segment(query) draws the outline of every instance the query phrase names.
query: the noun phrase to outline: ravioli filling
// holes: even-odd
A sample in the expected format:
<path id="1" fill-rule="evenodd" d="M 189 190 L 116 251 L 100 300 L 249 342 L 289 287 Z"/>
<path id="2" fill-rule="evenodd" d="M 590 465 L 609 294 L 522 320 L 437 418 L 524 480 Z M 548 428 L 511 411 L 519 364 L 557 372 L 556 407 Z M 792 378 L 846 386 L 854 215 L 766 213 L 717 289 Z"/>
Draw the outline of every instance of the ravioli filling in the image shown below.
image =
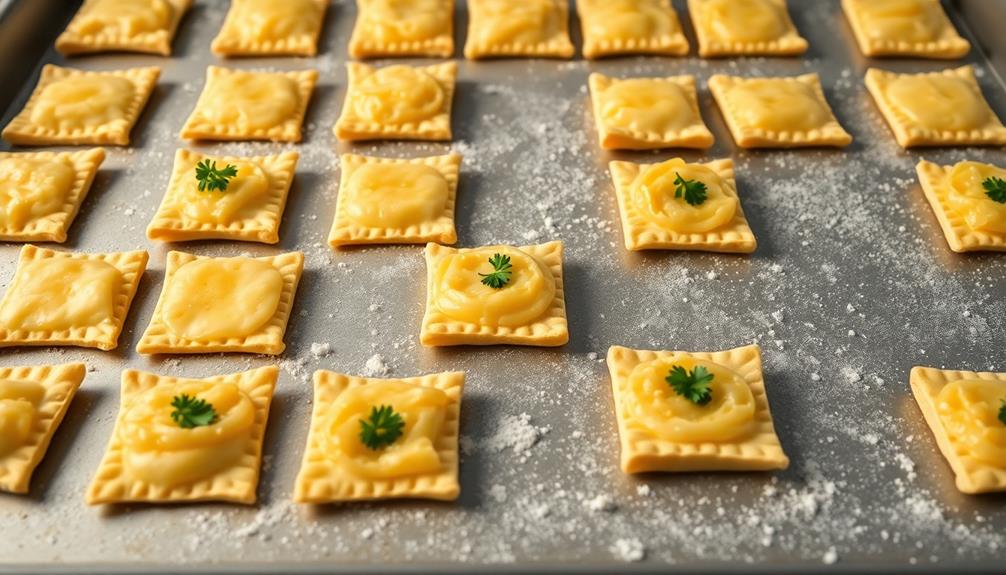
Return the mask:
<path id="1" fill-rule="evenodd" d="M 689 164 L 678 158 L 645 167 L 631 184 L 630 193 L 634 207 L 644 218 L 662 228 L 681 233 L 705 233 L 727 225 L 732 221 L 739 205 L 737 197 L 722 178 L 714 170 L 701 165 Z M 697 205 L 688 204 L 678 193 L 679 185 L 675 182 L 679 179 L 700 182 L 706 186 L 706 200 Z"/>
<path id="2" fill-rule="evenodd" d="M 179 267 L 172 276 L 164 294 L 163 321 L 173 334 L 191 340 L 205 341 L 247 337 L 261 331 L 275 315 L 280 303 L 284 285 L 282 274 L 269 262 L 249 258 L 238 257 L 194 260 Z"/>
<path id="3" fill-rule="evenodd" d="M 602 114 L 607 124 L 613 128 L 642 132 L 653 132 L 662 134 L 681 130 L 696 123 L 697 119 L 685 88 L 672 82 L 653 79 L 631 79 L 617 82 L 603 91 L 602 99 Z"/>
<path id="4" fill-rule="evenodd" d="M 350 219 L 367 227 L 401 229 L 435 220 L 443 214 L 448 201 L 449 185 L 445 177 L 434 168 L 420 164 L 363 164 L 354 170 L 344 191 L 346 212 Z"/>
<path id="5" fill-rule="evenodd" d="M 677 31 L 665 8 L 661 6 L 659 0 L 597 0 L 589 3 L 589 11 L 585 11 L 582 15 L 586 23 L 588 35 L 599 39 L 627 41 L 635 39 L 667 36 Z"/>
<path id="6" fill-rule="evenodd" d="M 944 386 L 936 398 L 937 413 L 952 443 L 958 452 L 997 468 L 1006 469 L 1006 427 L 997 417 L 1003 400 L 1006 399 L 1006 382 L 998 380 L 967 379 L 954 381 Z"/>
<path id="7" fill-rule="evenodd" d="M 76 171 L 69 159 L 62 157 L 46 159 L 16 156 L 0 159 L 0 229 L 13 230 L 22 230 L 29 223 L 59 212 L 66 201 L 75 179 Z"/>
<path id="8" fill-rule="evenodd" d="M 367 36 L 373 36 L 378 42 L 387 43 L 414 42 L 432 39 L 445 32 L 451 13 L 444 9 L 445 3 L 441 0 L 372 0 L 365 3 L 361 2 L 362 26 L 367 32 Z"/>
<path id="9" fill-rule="evenodd" d="M 515 327 L 528 325 L 539 319 L 551 308 L 556 292 L 555 277 L 547 266 L 532 255 L 516 248 L 503 246 L 496 246 L 449 254 L 443 257 L 435 264 L 434 281 L 430 288 L 432 292 L 432 303 L 443 313 L 454 320 L 490 327 Z M 512 267 L 511 279 L 502 289 L 495 289 L 482 283 L 480 274 L 491 274 L 494 270 L 488 259 L 497 254 L 509 256 Z"/>
<path id="10" fill-rule="evenodd" d="M 746 126 L 777 132 L 807 131 L 822 127 L 831 120 L 829 111 L 823 106 L 812 86 L 798 81 L 785 81 L 766 79 L 749 79 L 735 85 L 726 90 L 726 98 L 731 104 L 732 111 Z"/>
<path id="11" fill-rule="evenodd" d="M 509 0 L 480 0 L 478 4 L 479 21 L 483 24 L 475 29 L 481 44 L 505 45 L 522 44 L 532 45 L 547 41 L 561 28 L 560 13 L 554 0 L 523 0 L 516 2 Z"/>
<path id="12" fill-rule="evenodd" d="M 105 36 L 132 38 L 149 33 L 167 30 L 174 15 L 174 8 L 165 0 L 97 0 L 89 3 L 85 3 L 77 17 L 73 19 L 68 27 L 70 31 L 82 36 L 100 35 Z"/>
<path id="13" fill-rule="evenodd" d="M 110 75 L 98 76 L 81 75 L 69 77 L 53 81 L 45 86 L 35 100 L 31 110 L 31 120 L 33 124 L 55 131 L 66 132 L 107 127 L 126 123 L 130 107 L 136 92 L 133 82 L 125 78 Z"/>
<path id="14" fill-rule="evenodd" d="M 708 23 L 709 29 L 715 37 L 724 42 L 760 42 L 776 40 L 788 31 L 787 23 L 781 8 L 769 0 L 712 0 L 705 3 L 703 9 L 703 18 Z"/>
<path id="15" fill-rule="evenodd" d="M 952 168 L 948 176 L 949 199 L 953 207 L 964 219 L 968 226 L 977 231 L 1006 234 L 1006 203 L 996 202 L 988 196 L 987 191 L 983 186 L 983 182 L 990 178 L 1006 179 L 1006 169 L 983 163 L 965 161 L 957 164 Z"/>
<path id="16" fill-rule="evenodd" d="M 973 86 L 963 78 L 947 76 L 902 75 L 892 80 L 885 89 L 886 95 L 897 109 L 906 115 L 914 122 L 928 129 L 952 131 L 971 130 L 981 127 L 987 122 L 989 110 L 981 104 L 982 99 Z"/>
<path id="17" fill-rule="evenodd" d="M 733 441 L 749 436 L 755 431 L 755 399 L 749 386 L 742 376 L 725 366 L 679 353 L 666 358 L 659 358 L 636 365 L 628 376 L 627 389 L 624 399 L 630 425 L 648 431 L 663 440 L 679 443 L 719 443 Z M 666 379 L 671 370 L 675 365 L 690 371 L 701 365 L 713 376 L 710 386 L 711 398 L 707 404 L 699 405 L 676 393 Z"/>
<path id="18" fill-rule="evenodd" d="M 193 380 L 182 380 L 174 384 L 161 384 L 125 400 L 118 437 L 122 445 L 125 471 L 130 477 L 166 487 L 171 487 L 211 477 L 238 464 L 245 452 L 255 419 L 255 407 L 250 397 L 234 383 Z M 173 398 L 182 394 L 201 399 L 212 405 L 218 417 L 209 425 L 183 429 L 171 418 Z"/>
<path id="19" fill-rule="evenodd" d="M 234 12 L 232 29 L 245 40 L 264 42 L 276 41 L 304 35 L 313 35 L 317 29 L 323 13 L 318 3 L 311 0 L 235 0 L 237 5 Z"/>
<path id="20" fill-rule="evenodd" d="M 282 74 L 270 73 L 231 73 L 217 76 L 210 81 L 206 100 L 200 109 L 207 118 L 219 125 L 230 126 L 246 131 L 266 130 L 277 127 L 294 118 L 299 108 L 300 100 L 297 84 L 294 80 Z"/>
<path id="21" fill-rule="evenodd" d="M 422 70 L 403 65 L 392 65 L 375 71 L 359 80 L 352 90 L 353 108 L 358 116 L 376 123 L 397 125 L 417 123 L 434 117 L 442 112 L 446 98 L 444 90 L 435 78 Z"/>
<path id="22" fill-rule="evenodd" d="M 868 0 L 857 2 L 855 10 L 859 16 L 861 25 L 869 38 L 879 41 L 925 42 L 938 40 L 942 26 L 941 9 L 937 3 L 929 0 Z"/>
<path id="23" fill-rule="evenodd" d="M 0 323 L 9 330 L 43 331 L 62 331 L 77 328 L 91 328 L 111 324 L 115 321 L 115 302 L 124 279 L 121 272 L 112 265 L 100 260 L 69 258 L 49 258 L 28 261 L 19 266 L 14 281 L 0 307 Z"/>
<path id="24" fill-rule="evenodd" d="M 199 191 L 198 186 L 199 182 L 193 177 L 187 176 L 180 201 L 182 214 L 188 219 L 205 224 L 226 225 L 255 217 L 261 211 L 263 203 L 267 198 L 270 187 L 268 175 L 258 164 L 247 162 L 230 163 L 237 168 L 237 175 L 229 180 L 226 191 L 211 190 Z M 218 162 L 225 165 L 230 162 Z"/>
<path id="25" fill-rule="evenodd" d="M 341 393 L 323 418 L 320 446 L 323 453 L 352 476 L 369 479 L 385 479 L 435 473 L 441 470 L 444 464 L 437 450 L 437 440 L 442 434 L 450 401 L 446 393 L 439 389 L 409 384 L 393 380 L 387 380 L 349 388 Z M 360 439 L 361 421 L 366 419 L 371 409 L 378 405 L 390 405 L 396 413 L 400 414 L 405 424 L 402 436 L 389 445 L 376 450 L 368 448 Z"/>
<path id="26" fill-rule="evenodd" d="M 45 396 L 45 388 L 40 384 L 35 382 L 4 379 L 0 379 L 0 458 L 25 445 L 34 429 L 38 416 L 38 409 Z"/>

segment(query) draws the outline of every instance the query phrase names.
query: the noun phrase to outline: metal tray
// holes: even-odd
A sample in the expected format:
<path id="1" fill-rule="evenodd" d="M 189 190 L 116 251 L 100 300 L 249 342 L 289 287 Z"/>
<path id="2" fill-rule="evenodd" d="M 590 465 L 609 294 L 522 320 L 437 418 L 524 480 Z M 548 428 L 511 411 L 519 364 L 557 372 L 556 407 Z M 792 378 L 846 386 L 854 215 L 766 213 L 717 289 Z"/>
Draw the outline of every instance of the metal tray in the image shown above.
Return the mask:
<path id="1" fill-rule="evenodd" d="M 148 242 L 143 233 L 164 191 L 181 126 L 202 88 L 205 66 L 220 62 L 208 51 L 227 3 L 199 1 L 181 25 L 172 59 L 118 54 L 62 60 L 49 46 L 76 7 L 70 1 L 26 0 L 12 3 L 0 24 L 3 123 L 22 106 L 42 63 L 55 62 L 92 70 L 159 64 L 164 75 L 127 148 L 111 150 L 64 247 L 82 252 L 147 248 L 152 257 L 116 351 L 107 353 L 73 349 L 11 349 L 0 353 L 0 364 L 84 361 L 93 368 L 35 476 L 30 496 L 0 496 L 0 571 L 284 572 L 333 571 L 741 571 L 962 571 L 1000 568 L 1006 541 L 1004 497 L 960 495 L 908 390 L 908 370 L 914 365 L 1006 370 L 1006 259 L 992 255 L 951 254 L 913 176 L 919 157 L 949 163 L 968 158 L 1006 164 L 1002 149 L 954 149 L 905 152 L 898 148 L 861 82 L 868 64 L 904 71 L 939 69 L 961 63 L 862 59 L 836 1 L 791 1 L 794 20 L 812 46 L 805 57 L 776 59 L 627 58 L 600 62 L 511 60 L 460 64 L 453 144 L 389 143 L 353 146 L 337 143 L 330 132 L 345 93 L 345 48 L 356 10 L 349 1 L 332 5 L 317 58 L 241 59 L 225 63 L 234 67 L 321 70 L 302 145 L 224 144 L 201 147 L 223 153 L 265 153 L 293 147 L 302 155 L 277 247 L 231 242 L 198 242 L 170 246 Z M 86 507 L 82 498 L 112 430 L 123 367 L 200 377 L 274 363 L 275 358 L 234 355 L 144 358 L 133 351 L 160 291 L 166 252 L 171 248 L 213 255 L 304 250 L 308 261 L 280 362 L 283 371 L 269 427 L 259 505 Z M 417 340 L 426 286 L 420 246 L 331 250 L 324 243 L 334 210 L 339 154 L 348 150 L 405 157 L 442 153 L 452 148 L 465 154 L 458 206 L 459 245 L 564 240 L 571 342 L 563 348 L 423 349 Z M 621 76 L 694 74 L 700 79 L 702 111 L 718 142 L 707 154 L 685 153 L 687 159 L 734 157 L 743 207 L 760 242 L 751 257 L 689 253 L 626 253 L 606 163 L 615 157 L 659 161 L 674 153 L 608 154 L 598 149 L 585 78 L 593 70 Z M 311 508 L 292 505 L 290 495 L 303 450 L 311 401 L 310 373 L 319 367 L 361 374 L 377 354 L 396 376 L 460 369 L 469 374 L 463 407 L 462 495 L 456 503 L 396 502 Z M 787 472 L 626 476 L 617 469 L 617 440 L 604 353 L 612 343 L 644 348 L 722 349 L 753 341 L 763 346 L 768 392 L 781 440 L 793 463 Z M 737 150 L 704 84 L 713 72 L 753 75 L 808 73 L 821 73 L 829 101 L 856 142 L 844 151 L 751 151 Z M 952 5 L 953 19 L 978 48 L 970 56 L 993 108 L 1006 118 L 1006 89 L 980 50 L 1002 57 L 1002 37 L 975 38 L 957 8 L 984 10 L 984 22 L 1005 21 L 1004 4 L 978 0 Z M 0 245 L 0 282 L 10 282 L 19 245 Z M 312 355 L 311 343 L 330 343 L 331 355 Z M 459 7 L 457 40 L 463 40 L 467 17 Z M 685 2 L 674 1 L 691 36 Z M 624 561 L 641 548 L 643 561 Z"/>

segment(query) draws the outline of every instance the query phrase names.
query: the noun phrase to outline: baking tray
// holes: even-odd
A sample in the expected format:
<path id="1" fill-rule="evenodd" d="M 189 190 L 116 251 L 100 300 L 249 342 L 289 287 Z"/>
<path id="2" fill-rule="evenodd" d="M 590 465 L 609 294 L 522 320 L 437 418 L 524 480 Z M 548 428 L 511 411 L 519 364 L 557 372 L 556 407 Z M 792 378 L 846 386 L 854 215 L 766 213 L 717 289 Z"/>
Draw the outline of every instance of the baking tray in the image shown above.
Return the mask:
<path id="1" fill-rule="evenodd" d="M 1002 149 L 900 150 L 863 87 L 864 61 L 835 0 L 791 2 L 794 20 L 812 47 L 802 58 L 767 59 L 627 58 L 600 62 L 511 60 L 460 64 L 453 144 L 391 143 L 348 146 L 330 135 L 345 92 L 345 49 L 356 10 L 350 1 L 332 5 L 317 58 L 242 59 L 226 63 L 240 68 L 317 69 L 321 72 L 301 145 L 229 144 L 199 146 L 213 152 L 247 154 L 296 149 L 302 154 L 277 246 L 231 242 L 149 243 L 143 234 L 166 186 L 181 126 L 196 101 L 207 65 L 220 63 L 208 50 L 227 3 L 199 1 L 181 24 L 172 59 L 122 54 L 62 60 L 50 45 L 76 7 L 72 1 L 24 0 L 12 3 L 0 24 L 3 123 L 20 109 L 44 62 L 91 69 L 160 65 L 164 74 L 126 149 L 112 149 L 63 248 L 84 251 L 148 249 L 152 256 L 116 351 L 14 348 L 0 353 L 2 365 L 83 361 L 93 368 L 36 474 L 30 495 L 0 497 L 0 570 L 64 572 L 299 572 L 596 571 L 970 571 L 999 569 L 1006 540 L 1006 497 L 961 495 L 910 394 L 907 373 L 914 364 L 981 370 L 1006 370 L 1006 257 L 951 254 L 915 180 L 914 165 L 922 157 L 945 164 L 967 159 L 1006 163 Z M 417 341 L 426 286 L 421 246 L 377 247 L 332 252 L 324 241 L 334 212 L 339 153 L 348 151 L 406 157 L 444 153 L 451 148 L 464 154 L 458 206 L 459 246 L 563 240 L 571 343 L 560 349 L 490 348 L 424 349 Z M 126 367 L 195 378 L 278 362 L 283 368 L 266 440 L 258 506 L 221 505 L 86 507 L 82 498 L 110 434 L 118 404 L 119 373 Z M 700 79 L 702 113 L 718 141 L 708 153 L 684 153 L 686 159 L 734 157 L 743 207 L 760 242 L 753 256 L 625 251 L 606 163 L 613 158 L 658 161 L 674 154 L 601 152 L 589 111 L 586 76 L 594 70 L 618 76 L 694 74 Z M 289 501 L 308 427 L 313 369 L 366 373 L 385 366 L 394 377 L 457 369 L 468 373 L 462 419 L 461 498 L 455 503 L 405 502 L 303 507 Z M 793 463 L 787 472 L 625 476 L 617 468 L 618 446 L 604 352 L 613 344 L 660 349 L 723 349 L 752 342 L 762 345 L 768 391 L 780 438 Z M 288 351 L 279 358 L 233 355 L 142 358 L 133 350 L 154 309 L 169 248 L 216 256 L 304 250 L 307 264 L 287 334 Z M 845 150 L 745 151 L 736 148 L 704 84 L 711 74 L 795 74 L 820 72 L 829 101 L 856 142 Z M 982 10 L 981 23 L 1006 21 L 1005 4 L 977 0 L 948 6 L 962 32 L 995 59 L 1003 55 L 1002 35 L 977 39 L 960 13 Z M 994 109 L 1006 118 L 1006 89 L 978 49 L 969 58 Z M 899 71 L 935 70 L 961 63 L 886 59 L 876 65 Z M 10 282 L 19 245 L 0 245 L 0 282 Z M 463 41 L 467 18 L 459 7 L 456 39 Z M 684 2 L 674 2 L 695 45 Z M 328 343 L 333 353 L 313 355 L 311 343 Z M 642 549 L 643 561 L 626 561 Z"/>

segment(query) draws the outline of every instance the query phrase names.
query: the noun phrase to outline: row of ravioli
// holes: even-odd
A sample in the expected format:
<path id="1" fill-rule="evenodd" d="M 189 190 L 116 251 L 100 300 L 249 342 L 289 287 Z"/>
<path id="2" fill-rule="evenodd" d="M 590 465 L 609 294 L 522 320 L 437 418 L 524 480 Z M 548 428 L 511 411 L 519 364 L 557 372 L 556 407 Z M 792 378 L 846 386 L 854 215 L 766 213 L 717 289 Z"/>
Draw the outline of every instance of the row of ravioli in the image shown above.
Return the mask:
<path id="1" fill-rule="evenodd" d="M 269 366 L 248 371 L 197 379 L 126 370 L 121 375 L 120 408 L 109 443 L 85 497 L 89 504 L 219 501 L 249 504 L 256 502 L 264 436 L 279 369 Z M 321 370 L 314 373 L 314 400 L 306 446 L 293 493 L 294 501 L 314 504 L 396 498 L 456 499 L 459 494 L 459 441 L 464 372 L 450 372 L 395 379 L 374 379 Z M 625 473 L 715 471 L 754 471 L 784 469 L 790 464 L 774 427 L 757 344 L 723 351 L 703 352 L 637 350 L 619 346 L 610 347 L 607 358 L 620 447 L 620 467 Z M 1002 446 L 1006 431 L 1006 373 L 984 373 L 916 367 L 910 373 L 910 388 L 963 493 L 1006 491 L 1006 458 Z M 85 364 L 0 368 L 0 490 L 27 494 L 32 473 L 41 460 L 86 374 Z"/>
<path id="2" fill-rule="evenodd" d="M 46 65 L 25 107 L 3 128 L 2 138 L 16 145 L 129 145 L 131 132 L 158 80 L 160 69 L 156 67 L 97 72 Z M 1006 128 L 986 101 L 971 65 L 920 74 L 899 74 L 870 68 L 864 81 L 900 145 L 906 148 L 920 146 L 1006 145 Z M 348 91 L 333 133 L 341 140 L 416 140 L 449 141 L 458 64 L 450 62 L 426 66 L 391 65 L 380 67 L 348 62 Z M 314 70 L 278 72 L 239 70 L 210 66 L 202 93 L 180 133 L 181 138 L 193 140 L 300 142 L 302 125 L 319 74 Z M 707 84 L 738 146 L 745 148 L 773 148 L 846 146 L 853 140 L 831 111 L 817 74 L 788 77 L 747 78 L 715 74 Z M 589 85 L 600 146 L 612 149 L 709 148 L 714 137 L 702 120 L 694 76 L 613 79 L 597 73 L 590 75 Z"/>
<path id="3" fill-rule="evenodd" d="M 519 57 L 571 58 L 575 50 L 569 35 L 569 0 L 467 0 L 469 20 L 464 52 L 466 58 Z M 841 0 L 843 8 L 862 53 L 868 56 L 910 56 L 945 59 L 964 57 L 971 45 L 960 36 L 937 0 Z M 170 55 L 173 37 L 192 0 L 87 0 L 56 41 L 56 48 L 66 56 L 115 50 Z M 800 35 L 789 14 L 787 0 L 687 0 L 700 55 L 706 57 L 762 55 L 789 56 L 805 53 L 809 43 Z M 355 58 L 416 56 L 449 57 L 454 54 L 454 0 L 357 0 L 358 15 L 347 49 Z M 329 0 L 233 0 L 219 32 L 210 45 L 213 52 L 221 56 L 315 56 Z M 576 0 L 576 6 L 582 29 L 584 57 L 597 58 L 629 54 L 686 55 L 691 48 L 670 0 Z"/>

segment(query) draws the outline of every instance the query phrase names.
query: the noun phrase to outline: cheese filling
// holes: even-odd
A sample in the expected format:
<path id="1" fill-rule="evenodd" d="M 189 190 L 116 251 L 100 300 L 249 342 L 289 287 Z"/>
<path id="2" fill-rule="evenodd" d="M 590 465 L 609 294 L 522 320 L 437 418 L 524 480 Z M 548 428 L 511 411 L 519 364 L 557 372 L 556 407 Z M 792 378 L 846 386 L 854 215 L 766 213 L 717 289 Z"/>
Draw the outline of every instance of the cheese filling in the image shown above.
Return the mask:
<path id="1" fill-rule="evenodd" d="M 244 131 L 274 128 L 293 118 L 299 108 L 300 100 L 296 82 L 290 78 L 281 74 L 267 73 L 236 73 L 218 76 L 211 82 L 207 99 L 200 109 L 209 119 L 222 125 L 233 126 Z"/>
<path id="2" fill-rule="evenodd" d="M 995 380 L 955 380 L 943 387 L 936 399 L 936 404 L 938 415 L 954 446 L 969 456 L 992 466 L 1006 469 L 1006 426 L 997 417 L 1002 402 L 1006 397 L 1006 382 Z"/>
<path id="3" fill-rule="evenodd" d="M 347 214 L 353 220 L 365 226 L 387 228 L 404 228 L 437 219 L 444 211 L 449 197 L 449 184 L 441 173 L 432 167 L 420 164 L 363 164 L 354 171 L 347 184 L 344 201 Z"/>
<path id="4" fill-rule="evenodd" d="M 750 388 L 742 376 L 722 365 L 707 361 L 695 359 L 685 354 L 676 354 L 670 357 L 639 363 L 630 373 L 627 384 L 629 392 L 625 396 L 626 408 L 631 415 L 631 419 L 660 438 L 669 441 L 683 443 L 725 442 L 752 434 L 755 428 L 755 400 Z M 711 400 L 703 405 L 698 405 L 676 393 L 666 379 L 673 366 L 680 366 L 689 372 L 702 365 L 714 376 L 710 385 Z"/>
<path id="5" fill-rule="evenodd" d="M 240 2 L 234 13 L 234 24 L 232 28 L 245 40 L 266 42 L 282 40 L 295 36 L 315 33 L 322 15 L 322 11 L 318 3 L 311 0 L 235 0 Z"/>
<path id="6" fill-rule="evenodd" d="M 23 446 L 30 436 L 36 422 L 38 409 L 45 396 L 45 387 L 35 382 L 2 379 L 0 383 L 0 458 Z"/>
<path id="7" fill-rule="evenodd" d="M 79 35 L 101 35 L 132 38 L 142 34 L 166 30 L 169 26 L 174 15 L 174 8 L 165 0 L 97 0 L 84 5 L 76 18 L 72 20 L 68 28 Z"/>
<path id="8" fill-rule="evenodd" d="M 927 42 L 937 40 L 942 27 L 941 10 L 938 3 L 927 0 L 867 0 L 857 2 L 856 11 L 866 35 L 872 39 L 882 41 Z"/>
<path id="9" fill-rule="evenodd" d="M 324 417 L 320 447 L 323 452 L 349 474 L 366 479 L 382 479 L 434 473 L 443 467 L 435 444 L 445 423 L 449 398 L 442 390 L 389 380 L 351 388 L 341 393 Z M 377 450 L 368 448 L 360 439 L 361 420 L 367 420 L 372 407 L 389 404 L 402 418 L 405 424 L 402 436 L 389 445 Z"/>
<path id="10" fill-rule="evenodd" d="M 118 435 L 123 447 L 123 456 L 126 472 L 132 477 L 164 486 L 172 486 L 208 477 L 233 466 L 242 458 L 255 418 L 255 409 L 252 400 L 235 384 L 193 380 L 184 380 L 172 385 L 159 385 L 133 397 L 123 407 L 123 413 Z M 212 424 L 187 429 L 181 427 L 171 418 L 173 397 L 183 394 L 201 399 L 212 405 L 217 417 Z"/>
<path id="11" fill-rule="evenodd" d="M 777 5 L 769 0 L 712 0 L 705 3 L 703 9 L 703 17 L 713 35 L 720 40 L 726 42 L 754 42 L 775 40 L 784 34 L 788 28 L 784 16 Z"/>
<path id="12" fill-rule="evenodd" d="M 560 15 L 553 0 L 523 0 L 516 2 L 509 0 L 481 0 L 479 4 L 480 20 L 486 24 L 477 28 L 475 32 L 480 43 L 497 45 L 516 44 L 537 44 L 548 40 L 559 30 L 562 24 L 559 20 Z"/>
<path id="13" fill-rule="evenodd" d="M 893 105 L 915 122 L 927 128 L 935 130 L 970 130 L 984 125 L 988 117 L 988 110 L 980 104 L 981 96 L 975 93 L 973 86 L 962 78 L 947 76 L 932 76 L 904 75 L 892 80 L 885 90 L 887 96 Z"/>
<path id="14" fill-rule="evenodd" d="M 363 20 L 361 24 L 368 34 L 383 43 L 413 42 L 431 39 L 444 32 L 446 23 L 450 16 L 442 0 L 373 0 L 366 3 L 366 9 L 361 11 Z"/>
<path id="15" fill-rule="evenodd" d="M 212 190 L 200 191 L 194 175 L 186 181 L 180 200 L 181 210 L 186 218 L 208 224 L 227 224 L 253 217 L 258 213 L 269 190 L 269 178 L 262 168 L 253 163 L 239 162 L 231 164 L 237 167 L 238 174 L 230 180 L 225 191 Z M 218 167 L 228 163 L 218 161 Z"/>
<path id="16" fill-rule="evenodd" d="M 353 104 L 355 112 L 362 118 L 383 124 L 403 124 L 420 122 L 432 118 L 441 112 L 446 96 L 442 87 L 433 76 L 419 69 L 402 65 L 392 65 L 378 70 L 360 80 L 353 90 Z"/>
<path id="17" fill-rule="evenodd" d="M 29 261 L 20 266 L 14 281 L 0 309 L 0 324 L 11 330 L 35 330 L 60 331 L 75 328 L 97 327 L 114 321 L 115 300 L 123 280 L 121 272 L 110 264 L 103 261 L 67 258 L 52 258 Z"/>
<path id="18" fill-rule="evenodd" d="M 680 159 L 674 159 L 647 167 L 637 175 L 630 188 L 633 205 L 647 220 L 661 227 L 682 233 L 704 233 L 721 227 L 731 222 L 738 208 L 739 201 L 721 177 L 714 171 L 704 166 L 686 163 Z M 675 182 L 679 177 L 684 180 L 693 180 L 705 184 L 707 195 L 705 201 L 698 205 L 690 205 L 683 197 L 676 197 L 678 186 Z"/>
<path id="19" fill-rule="evenodd" d="M 257 332 L 271 320 L 279 306 L 284 284 L 281 272 L 268 262 L 247 258 L 237 257 L 195 260 L 180 267 L 173 275 L 164 295 L 163 320 L 171 332 L 182 337 L 195 340 L 208 340 L 246 337 Z"/>
<path id="20" fill-rule="evenodd" d="M 805 131 L 823 127 L 830 119 L 830 113 L 823 108 L 812 86 L 802 82 L 761 79 L 753 79 L 731 86 L 726 93 L 726 98 L 731 103 L 732 111 L 748 126 L 777 132 L 788 131 Z"/>
<path id="21" fill-rule="evenodd" d="M 101 127 L 116 122 L 125 122 L 136 90 L 134 84 L 126 78 L 114 76 L 75 76 L 54 81 L 46 86 L 37 98 L 31 112 L 31 123 L 53 130 L 71 132 L 84 129 Z"/>
<path id="22" fill-rule="evenodd" d="M 600 39 L 625 41 L 634 39 L 666 36 L 678 31 L 658 0 L 596 0 L 589 3 L 590 9 L 581 13 L 585 21 L 588 35 Z"/>
<path id="23" fill-rule="evenodd" d="M 617 82 L 603 92 L 602 113 L 606 123 L 612 127 L 628 130 L 663 133 L 680 130 L 695 123 L 697 119 L 683 87 L 670 82 L 651 79 L 631 79 Z"/>
<path id="24" fill-rule="evenodd" d="M 46 159 L 19 157 L 0 158 L 0 229 L 21 230 L 30 222 L 58 212 L 65 202 L 74 182 L 76 173 L 72 163 L 65 157 Z"/>
<path id="25" fill-rule="evenodd" d="M 442 313 L 456 320 L 490 327 L 512 327 L 528 325 L 543 315 L 552 305 L 556 290 L 555 279 L 550 269 L 533 256 L 516 248 L 503 246 L 495 246 L 447 255 L 440 259 L 434 272 L 432 301 Z M 482 283 L 479 274 L 488 274 L 494 271 L 489 259 L 496 253 L 510 257 L 513 272 L 510 281 L 501 289 L 494 289 Z"/>
<path id="26" fill-rule="evenodd" d="M 989 164 L 966 161 L 956 164 L 948 175 L 949 191 L 948 198 L 956 211 L 964 218 L 968 226 L 975 230 L 996 233 L 1006 234 L 1006 203 L 999 203 L 990 198 L 982 184 L 991 177 L 1006 180 L 1006 170 Z"/>

